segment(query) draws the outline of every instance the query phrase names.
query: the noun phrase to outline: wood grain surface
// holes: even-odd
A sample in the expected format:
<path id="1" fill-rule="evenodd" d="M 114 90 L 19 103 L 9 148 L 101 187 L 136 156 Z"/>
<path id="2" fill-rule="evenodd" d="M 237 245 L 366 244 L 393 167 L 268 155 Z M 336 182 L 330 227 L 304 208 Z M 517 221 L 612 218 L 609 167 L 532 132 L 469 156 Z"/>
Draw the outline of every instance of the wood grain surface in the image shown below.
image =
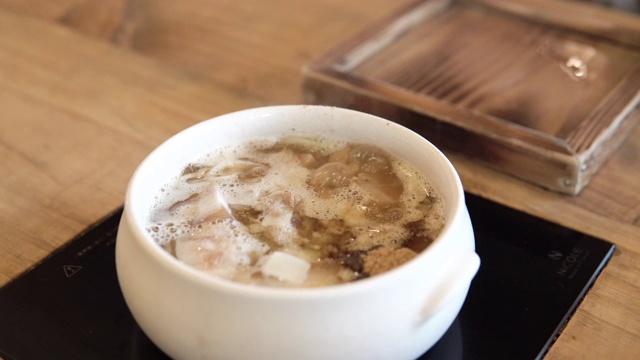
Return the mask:
<path id="1" fill-rule="evenodd" d="M 122 203 L 127 183 L 136 166 L 154 146 L 183 128 L 219 114 L 250 107 L 301 102 L 301 68 L 337 44 L 404 5 L 407 1 L 276 0 L 248 1 L 216 0 L 112 0 L 71 0 L 47 1 L 0 0 L 0 219 L 0 285 L 6 283 Z M 570 197 L 554 193 L 492 170 L 454 154 L 448 154 L 461 175 L 465 190 L 617 243 L 618 250 L 548 354 L 548 359 L 640 359 L 640 126 L 636 128 L 578 197 Z"/>
<path id="2" fill-rule="evenodd" d="M 346 40 L 306 68 L 304 82 L 305 98 L 308 102 L 353 108 L 383 116 L 413 128 L 442 148 L 464 154 L 473 159 L 520 178 L 562 193 L 577 194 L 582 190 L 638 122 L 638 117 L 629 115 L 640 101 L 640 46 L 630 45 L 624 41 L 630 33 L 640 36 L 640 30 L 620 29 L 609 29 L 606 37 L 591 35 L 601 28 L 595 25 L 592 33 L 570 21 L 562 27 L 557 20 L 551 25 L 539 15 L 533 3 L 517 1 L 508 6 L 501 2 L 431 0 L 420 1 L 376 24 L 354 37 Z M 591 12 L 604 22 L 613 11 L 602 8 L 601 13 Z M 584 5 L 575 3 L 578 10 Z"/>

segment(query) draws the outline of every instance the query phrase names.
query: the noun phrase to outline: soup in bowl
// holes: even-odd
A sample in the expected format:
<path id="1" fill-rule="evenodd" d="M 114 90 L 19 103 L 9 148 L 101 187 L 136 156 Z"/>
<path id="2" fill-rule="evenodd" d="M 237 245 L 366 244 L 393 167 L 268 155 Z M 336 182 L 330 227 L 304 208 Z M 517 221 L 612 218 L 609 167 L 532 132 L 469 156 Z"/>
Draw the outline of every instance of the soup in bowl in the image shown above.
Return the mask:
<path id="1" fill-rule="evenodd" d="M 129 184 L 116 244 L 116 266 L 122 293 L 136 321 L 153 342 L 169 356 L 179 359 L 217 358 L 414 359 L 426 351 L 445 333 L 459 312 L 480 263 L 459 177 L 448 159 L 423 137 L 393 122 L 361 112 L 327 106 L 293 105 L 251 109 L 215 117 L 182 131 L 159 146 L 140 164 Z"/>

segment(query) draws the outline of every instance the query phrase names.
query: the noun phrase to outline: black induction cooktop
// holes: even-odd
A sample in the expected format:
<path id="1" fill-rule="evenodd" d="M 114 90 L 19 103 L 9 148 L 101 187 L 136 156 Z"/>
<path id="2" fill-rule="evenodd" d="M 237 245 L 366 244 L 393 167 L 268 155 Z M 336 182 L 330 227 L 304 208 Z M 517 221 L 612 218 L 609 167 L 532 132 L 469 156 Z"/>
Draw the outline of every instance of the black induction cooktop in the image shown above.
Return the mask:
<path id="1" fill-rule="evenodd" d="M 442 339 L 419 359 L 538 359 L 543 357 L 611 256 L 615 248 L 613 244 L 525 214 L 467 193 L 467 202 L 476 235 L 476 247 L 482 263 L 460 314 Z M 0 289 L 0 356 L 6 360 L 51 359 L 163 359 L 167 358 L 146 336 L 133 319 L 125 304 L 117 282 L 114 257 L 115 237 L 122 209 L 119 209 L 59 249 L 40 263 Z"/>

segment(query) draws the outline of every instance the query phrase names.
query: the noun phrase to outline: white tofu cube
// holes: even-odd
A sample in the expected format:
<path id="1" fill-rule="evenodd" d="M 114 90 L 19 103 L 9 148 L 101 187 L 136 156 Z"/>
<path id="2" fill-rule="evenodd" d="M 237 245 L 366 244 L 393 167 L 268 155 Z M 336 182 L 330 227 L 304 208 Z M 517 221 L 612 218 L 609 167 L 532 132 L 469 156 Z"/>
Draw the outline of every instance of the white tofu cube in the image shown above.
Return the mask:
<path id="1" fill-rule="evenodd" d="M 282 281 L 297 285 L 301 284 L 306 280 L 308 271 L 311 265 L 309 262 L 292 255 L 280 251 L 276 251 L 271 254 L 262 267 L 263 274 L 274 277 Z"/>

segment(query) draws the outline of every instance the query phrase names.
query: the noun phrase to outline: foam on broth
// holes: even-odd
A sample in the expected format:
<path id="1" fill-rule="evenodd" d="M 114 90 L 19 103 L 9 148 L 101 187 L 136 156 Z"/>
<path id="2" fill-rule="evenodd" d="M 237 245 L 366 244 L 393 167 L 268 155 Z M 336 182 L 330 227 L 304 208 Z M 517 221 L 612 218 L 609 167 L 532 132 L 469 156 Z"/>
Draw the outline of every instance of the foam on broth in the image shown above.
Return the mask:
<path id="1" fill-rule="evenodd" d="M 218 149 L 205 157 L 185 166 L 181 174 L 163 188 L 151 213 L 147 230 L 158 243 L 183 262 L 213 275 L 245 283 L 272 286 L 316 287 L 355 281 L 387 271 L 410 260 L 430 244 L 444 226 L 444 213 L 442 201 L 429 184 L 425 176 L 406 162 L 371 144 L 359 144 L 318 137 L 291 136 L 278 139 L 263 139 Z"/>

